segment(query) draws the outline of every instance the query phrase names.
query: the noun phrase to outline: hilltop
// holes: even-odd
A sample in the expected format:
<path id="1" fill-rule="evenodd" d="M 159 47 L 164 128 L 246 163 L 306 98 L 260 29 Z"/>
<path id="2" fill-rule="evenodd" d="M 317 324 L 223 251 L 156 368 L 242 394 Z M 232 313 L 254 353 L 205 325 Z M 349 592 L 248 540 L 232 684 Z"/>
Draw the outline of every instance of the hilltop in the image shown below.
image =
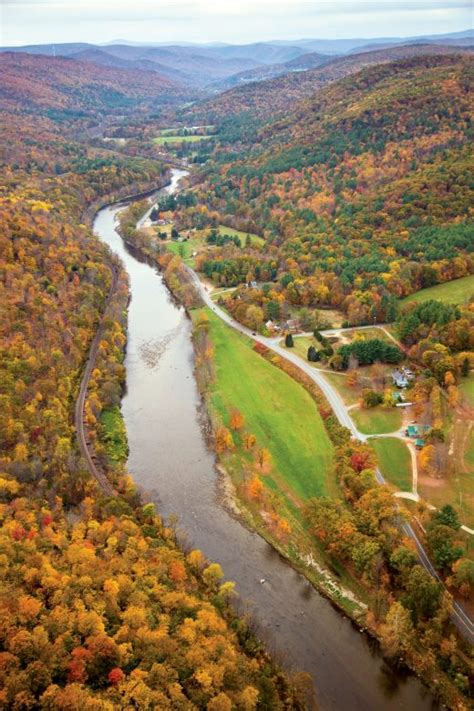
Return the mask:
<path id="1" fill-rule="evenodd" d="M 235 227 L 264 235 L 267 247 L 254 257 L 254 267 L 272 272 L 284 297 L 299 305 L 315 300 L 328 306 L 342 307 L 355 323 L 368 318 L 369 312 L 384 321 L 390 314 L 390 298 L 404 296 L 422 287 L 469 273 L 472 269 L 472 228 L 462 226 L 469 209 L 471 196 L 469 187 L 473 58 L 451 55 L 418 57 L 370 67 L 334 83 L 289 110 L 282 119 L 255 129 L 253 139 L 221 148 L 206 169 L 206 181 L 201 188 L 201 199 Z M 237 261 L 228 260 L 226 273 L 239 269 Z"/>
<path id="2" fill-rule="evenodd" d="M 193 108 L 193 113 L 203 121 L 215 122 L 221 120 L 227 116 L 242 113 L 247 113 L 262 120 L 291 112 L 295 104 L 313 95 L 327 85 L 370 66 L 402 60 L 409 57 L 467 53 L 472 53 L 472 48 L 461 50 L 455 47 L 427 44 L 407 45 L 372 50 L 335 58 L 325 57 L 319 54 L 309 53 L 287 63 L 265 68 L 266 73 L 272 72 L 271 77 L 264 80 L 248 82 L 241 86 L 237 86 Z M 254 77 L 258 79 L 262 71 L 255 70 L 236 77 Z M 226 84 L 235 83 L 235 77 L 231 77 Z M 309 68 L 312 62 L 317 66 L 313 69 Z"/>

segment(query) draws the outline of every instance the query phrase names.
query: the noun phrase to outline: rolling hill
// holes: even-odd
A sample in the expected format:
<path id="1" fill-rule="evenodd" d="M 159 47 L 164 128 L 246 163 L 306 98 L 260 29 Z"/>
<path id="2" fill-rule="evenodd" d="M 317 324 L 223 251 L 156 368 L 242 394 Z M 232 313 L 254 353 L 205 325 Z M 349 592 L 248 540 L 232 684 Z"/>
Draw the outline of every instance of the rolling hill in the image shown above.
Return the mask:
<path id="1" fill-rule="evenodd" d="M 101 45 L 85 43 L 67 43 L 39 45 L 29 45 L 22 47 L 4 47 L 2 51 L 8 51 L 51 56 L 68 56 L 80 61 L 90 61 L 98 64 L 122 69 L 156 71 L 171 80 L 201 89 L 207 87 L 212 91 L 221 91 L 248 81 L 265 80 L 304 69 L 314 68 L 326 61 L 325 57 L 391 48 L 395 45 L 408 45 L 423 43 L 446 45 L 461 44 L 472 45 L 473 37 L 472 30 L 444 35 L 401 38 L 356 38 L 340 40 L 309 39 L 290 41 L 270 41 L 236 45 L 223 43 L 211 44 L 169 44 L 133 43 L 121 40 Z"/>
<path id="2" fill-rule="evenodd" d="M 253 82 L 267 81 L 280 76 L 287 75 L 292 72 L 299 72 L 318 67 L 331 61 L 331 56 L 314 52 L 302 54 L 295 58 L 283 63 L 260 66 L 254 69 L 232 75 L 222 81 L 215 84 L 214 88 L 223 91 L 241 85 Z"/>
<path id="3" fill-rule="evenodd" d="M 425 287 L 474 272 L 473 254 L 474 234 L 468 216 L 473 194 L 470 188 L 474 58 L 460 55 L 427 55 L 372 66 L 337 81 L 295 106 L 287 96 L 287 114 L 278 120 L 261 126 L 247 143 L 223 144 L 214 163 L 206 165 L 206 182 L 200 187 L 202 201 L 226 223 L 235 215 L 233 227 L 265 235 L 267 246 L 251 266 L 244 258 L 205 265 L 210 273 L 220 274 L 222 268 L 233 285 L 240 268 L 268 281 L 270 275 L 290 304 L 321 303 L 342 308 L 356 324 L 374 317 L 389 320 L 392 300 Z"/>
<path id="4" fill-rule="evenodd" d="M 409 57 L 452 54 L 460 51 L 470 53 L 471 49 L 457 50 L 450 47 L 420 44 L 422 45 L 407 45 L 339 57 L 308 71 L 292 71 L 271 80 L 249 83 L 229 90 L 193 109 L 193 113 L 200 114 L 200 121 L 213 123 L 223 117 L 242 112 L 246 112 L 263 120 L 286 113 L 298 102 L 310 97 L 328 84 L 357 72 L 365 67 L 404 59 Z M 314 55 L 306 54 L 290 64 L 293 66 L 299 62 L 309 65 Z M 321 54 L 315 54 L 315 61 L 321 63 Z M 285 69 L 288 72 L 289 63 Z M 271 66 L 270 71 L 276 69 Z"/>
<path id="5" fill-rule="evenodd" d="M 182 87 L 156 72 L 149 72 L 102 66 L 99 71 L 97 65 L 89 62 L 81 62 L 68 58 L 5 52 L 0 55 L 0 65 L 2 93 L 0 107 L 11 108 L 21 105 L 22 110 L 31 110 L 37 107 L 47 107 L 50 111 L 58 109 L 84 113 L 129 108 L 136 102 L 145 100 L 159 105 L 181 101 L 186 95 Z"/>
<path id="6" fill-rule="evenodd" d="M 4 49 L 11 52 L 67 57 L 81 61 L 88 61 L 119 69 L 156 71 L 173 81 L 201 88 L 238 73 L 255 69 L 259 67 L 289 61 L 304 53 L 305 49 L 291 46 L 277 46 L 265 42 L 246 45 L 201 46 L 191 45 L 187 46 L 177 45 L 151 46 L 122 43 L 103 45 L 99 46 L 85 43 L 76 43 L 52 45 L 34 45 Z"/>

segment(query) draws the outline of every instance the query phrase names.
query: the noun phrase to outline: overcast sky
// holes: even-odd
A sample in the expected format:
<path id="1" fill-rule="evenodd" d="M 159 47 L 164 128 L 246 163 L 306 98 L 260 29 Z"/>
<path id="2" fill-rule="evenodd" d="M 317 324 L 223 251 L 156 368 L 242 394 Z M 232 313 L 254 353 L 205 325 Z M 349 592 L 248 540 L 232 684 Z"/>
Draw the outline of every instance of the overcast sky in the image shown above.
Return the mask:
<path id="1" fill-rule="evenodd" d="M 472 0 L 306 0 L 37 0 L 0 0 L 1 45 L 12 45 L 80 41 L 99 43 L 121 38 L 135 41 L 174 42 L 179 41 L 249 43 L 257 40 L 292 39 L 307 37 L 330 38 L 401 36 L 454 32 L 472 27 Z"/>

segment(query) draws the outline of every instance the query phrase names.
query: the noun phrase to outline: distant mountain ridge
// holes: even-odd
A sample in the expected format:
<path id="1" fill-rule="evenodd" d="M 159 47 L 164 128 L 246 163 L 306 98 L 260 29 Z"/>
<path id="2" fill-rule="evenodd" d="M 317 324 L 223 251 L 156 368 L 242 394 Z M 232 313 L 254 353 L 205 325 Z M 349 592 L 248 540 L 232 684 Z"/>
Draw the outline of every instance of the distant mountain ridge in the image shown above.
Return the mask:
<path id="1" fill-rule="evenodd" d="M 456 42 L 468 47 L 474 43 L 474 31 L 466 30 L 461 32 L 413 37 L 401 37 L 372 38 L 279 40 L 239 44 L 216 43 L 204 44 L 180 43 L 169 44 L 128 42 L 124 40 L 98 45 L 85 42 L 36 45 L 28 45 L 21 47 L 2 47 L 0 51 L 17 52 L 41 55 L 70 57 L 76 60 L 93 62 L 104 66 L 141 71 L 157 71 L 172 81 L 202 89 L 207 87 L 219 91 L 247 82 L 273 78 L 296 71 L 309 69 L 318 66 L 336 56 L 399 46 L 418 44 L 431 44 L 452 45 Z"/>
<path id="2" fill-rule="evenodd" d="M 233 75 L 216 84 L 215 88 L 222 91 L 251 82 L 257 82 L 269 80 L 293 72 L 305 71 L 320 66 L 335 59 L 330 55 L 326 55 L 315 52 L 310 53 L 306 53 L 284 63 L 267 65 Z"/>

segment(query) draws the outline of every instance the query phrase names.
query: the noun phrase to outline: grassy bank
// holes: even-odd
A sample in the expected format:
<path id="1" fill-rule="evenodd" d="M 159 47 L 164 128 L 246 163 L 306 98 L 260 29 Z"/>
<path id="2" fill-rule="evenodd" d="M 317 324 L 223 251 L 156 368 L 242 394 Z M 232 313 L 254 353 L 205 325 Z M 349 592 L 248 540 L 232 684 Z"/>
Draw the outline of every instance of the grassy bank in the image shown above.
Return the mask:
<path id="1" fill-rule="evenodd" d="M 103 410 L 100 416 L 100 439 L 104 447 L 107 458 L 111 462 L 116 464 L 125 462 L 128 456 L 128 445 L 126 429 L 120 408 L 116 405 L 115 407 Z"/>
<path id="2" fill-rule="evenodd" d="M 359 619 L 365 613 L 368 591 L 335 559 L 329 559 L 307 528 L 303 509 L 309 497 L 324 496 L 336 499 L 342 497 L 333 473 L 334 449 L 314 400 L 302 385 L 254 351 L 250 341 L 227 326 L 206 308 L 191 312 L 196 324 L 204 312 L 209 320 L 207 328 L 213 350 L 214 375 L 205 392 L 205 398 L 215 433 L 222 424 L 231 430 L 235 448 L 217 456 L 231 480 L 240 511 L 240 517 L 278 550 L 317 587 L 332 599 L 347 613 Z M 256 474 L 264 489 L 263 497 L 254 497 L 249 491 L 249 484 Z M 262 469 L 256 461 L 256 453 L 263 448 L 269 451 L 270 464 Z M 231 418 L 236 409 L 243 415 L 245 425 L 239 430 L 232 430 Z M 246 449 L 245 440 L 248 434 L 254 435 L 257 441 L 250 451 Z M 281 528 L 282 521 L 288 524 L 288 528 Z"/>
<path id="3" fill-rule="evenodd" d="M 272 458 L 274 472 L 265 477 L 265 484 L 294 500 L 295 493 L 301 501 L 311 496 L 335 495 L 336 491 L 331 475 L 332 446 L 316 406 L 309 394 L 286 374 L 274 368 L 253 351 L 246 339 L 232 330 L 209 311 L 210 333 L 215 350 L 216 379 L 211 392 L 211 405 L 223 423 L 228 427 L 231 411 L 236 408 L 244 415 L 247 430 L 254 434 L 260 447 L 268 448 Z"/>

